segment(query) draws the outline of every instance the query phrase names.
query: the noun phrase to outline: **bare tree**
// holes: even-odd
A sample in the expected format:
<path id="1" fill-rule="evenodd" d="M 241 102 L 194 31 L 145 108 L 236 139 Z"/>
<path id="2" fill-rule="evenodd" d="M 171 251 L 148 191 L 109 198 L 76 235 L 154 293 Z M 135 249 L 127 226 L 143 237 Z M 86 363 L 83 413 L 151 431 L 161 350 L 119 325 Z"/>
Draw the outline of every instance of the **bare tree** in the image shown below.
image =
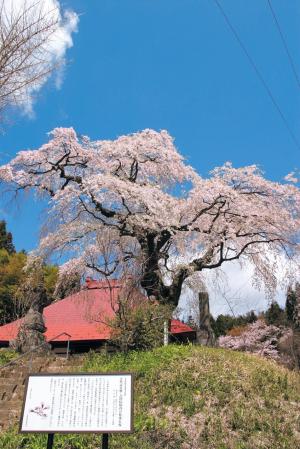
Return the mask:
<path id="1" fill-rule="evenodd" d="M 0 0 L 0 112 L 3 116 L 3 111 L 9 106 L 17 106 L 25 104 L 30 96 L 54 69 L 58 64 L 57 58 L 51 56 L 51 40 L 54 34 L 58 29 L 60 17 L 56 10 L 50 10 L 46 5 L 44 0 L 38 0 L 29 2 L 25 1 L 22 5 L 16 2 L 4 0 Z"/>

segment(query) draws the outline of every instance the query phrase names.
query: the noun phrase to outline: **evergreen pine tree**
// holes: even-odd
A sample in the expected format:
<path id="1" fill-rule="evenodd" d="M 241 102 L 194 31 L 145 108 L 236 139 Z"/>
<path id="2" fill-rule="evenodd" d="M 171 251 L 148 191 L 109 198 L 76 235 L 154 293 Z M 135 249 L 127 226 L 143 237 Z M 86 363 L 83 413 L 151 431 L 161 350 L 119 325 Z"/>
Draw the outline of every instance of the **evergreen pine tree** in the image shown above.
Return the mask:
<path id="1" fill-rule="evenodd" d="M 286 300 L 285 310 L 288 322 L 291 323 L 293 323 L 295 318 L 295 310 L 297 301 L 296 292 L 290 285 L 288 288 Z"/>
<path id="2" fill-rule="evenodd" d="M 296 302 L 294 310 L 293 320 L 295 327 L 299 333 L 300 331 L 300 284 L 298 283 L 296 283 L 295 294 L 296 298 Z M 299 361 L 300 359 L 300 342 L 299 344 Z M 300 340 L 300 336 L 299 334 L 299 338 Z"/>
<path id="3" fill-rule="evenodd" d="M 6 222 L 3 220 L 1 220 L 0 223 L 0 249 L 4 249 L 10 254 L 16 253 L 15 252 L 15 248 L 13 244 L 13 241 L 11 232 L 7 232 L 6 227 Z"/>
<path id="4" fill-rule="evenodd" d="M 285 314 L 284 311 L 279 305 L 276 301 L 273 301 L 268 309 L 265 313 L 265 317 L 267 325 L 275 325 L 277 326 L 286 324 Z"/>

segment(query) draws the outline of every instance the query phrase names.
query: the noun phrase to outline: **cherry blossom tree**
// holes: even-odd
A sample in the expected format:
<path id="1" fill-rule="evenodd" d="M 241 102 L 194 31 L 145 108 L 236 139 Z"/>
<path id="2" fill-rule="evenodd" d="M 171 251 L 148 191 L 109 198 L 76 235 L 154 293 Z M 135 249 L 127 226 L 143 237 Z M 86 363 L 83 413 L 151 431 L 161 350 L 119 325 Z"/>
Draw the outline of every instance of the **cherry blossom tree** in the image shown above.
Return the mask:
<path id="1" fill-rule="evenodd" d="M 249 325 L 245 331 L 239 336 L 232 336 L 228 335 L 219 337 L 218 342 L 219 346 L 221 347 L 239 351 L 243 351 L 258 354 L 265 357 L 279 360 L 278 343 L 279 338 L 289 331 L 286 329 L 277 327 L 273 325 L 267 325 L 263 320 L 257 320 L 257 321 Z"/>
<path id="2" fill-rule="evenodd" d="M 260 355 L 267 358 L 273 359 L 291 369 L 299 369 L 300 355 L 300 343 L 299 334 L 294 330 L 288 327 L 271 325 L 266 324 L 264 320 L 258 319 L 257 321 L 248 325 L 240 335 L 233 336 L 233 335 L 220 336 L 217 342 L 220 347 L 233 350 L 246 352 Z"/>
<path id="3" fill-rule="evenodd" d="M 229 163 L 213 170 L 208 178 L 203 178 L 187 163 L 177 150 L 170 135 L 165 131 L 146 130 L 112 140 L 91 141 L 88 137 L 78 136 L 73 129 L 56 128 L 51 134 L 50 141 L 36 150 L 22 151 L 9 163 L 0 168 L 0 179 L 14 192 L 33 190 L 36 194 L 49 197 L 49 209 L 38 252 L 44 258 L 54 253 L 63 253 L 69 260 L 61 268 L 61 275 L 76 273 L 85 276 L 95 273 L 104 278 L 115 278 L 131 272 L 139 278 L 141 286 L 150 298 L 154 297 L 160 301 L 177 305 L 184 282 L 208 270 L 218 270 L 224 264 L 239 259 L 241 263 L 252 263 L 254 267 L 254 278 L 256 283 L 264 283 L 269 291 L 276 289 L 276 265 L 283 253 L 291 258 L 297 249 L 297 237 L 300 221 L 300 199 L 298 187 L 288 184 L 268 181 L 256 165 L 236 169 Z"/>

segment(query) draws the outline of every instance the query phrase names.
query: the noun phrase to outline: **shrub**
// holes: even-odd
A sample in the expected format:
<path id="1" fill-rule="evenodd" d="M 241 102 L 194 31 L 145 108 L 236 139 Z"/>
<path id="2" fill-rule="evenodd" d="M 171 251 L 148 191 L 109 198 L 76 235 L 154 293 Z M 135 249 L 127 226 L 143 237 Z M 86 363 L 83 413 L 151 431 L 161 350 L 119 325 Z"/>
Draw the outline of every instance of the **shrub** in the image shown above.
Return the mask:
<path id="1" fill-rule="evenodd" d="M 169 321 L 171 317 L 171 307 L 144 300 L 138 304 L 132 305 L 125 301 L 120 301 L 116 316 L 110 323 L 112 330 L 110 341 L 116 346 L 125 352 L 129 350 L 144 350 L 157 347 L 163 345 L 164 327 L 164 323 Z"/>
<path id="2" fill-rule="evenodd" d="M 17 353 L 11 349 L 1 348 L 0 351 L 0 366 L 4 365 L 12 360 L 17 357 Z"/>

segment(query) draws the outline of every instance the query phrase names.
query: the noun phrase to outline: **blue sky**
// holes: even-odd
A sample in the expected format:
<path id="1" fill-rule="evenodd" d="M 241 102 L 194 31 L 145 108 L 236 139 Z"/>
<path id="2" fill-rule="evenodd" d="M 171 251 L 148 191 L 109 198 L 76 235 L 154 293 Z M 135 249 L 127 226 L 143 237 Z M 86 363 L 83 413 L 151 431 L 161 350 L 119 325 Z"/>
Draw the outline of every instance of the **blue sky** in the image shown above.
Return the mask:
<path id="1" fill-rule="evenodd" d="M 62 4 L 80 14 L 78 33 L 73 36 L 74 44 L 67 54 L 68 63 L 61 88 L 57 91 L 51 82 L 40 91 L 34 107 L 35 114 L 33 118 L 14 113 L 0 138 L 1 163 L 6 162 L 20 150 L 37 147 L 47 140 L 47 132 L 58 126 L 72 126 L 80 133 L 95 139 L 109 139 L 146 128 L 167 129 L 173 136 L 180 151 L 202 175 L 206 175 L 212 168 L 229 160 L 236 166 L 256 163 L 262 166 L 269 178 L 280 180 L 295 167 L 300 166 L 299 149 L 292 140 L 278 113 L 216 6 L 212 0 L 66 0 Z M 292 130 L 300 141 L 300 93 L 269 10 L 267 0 L 219 0 L 272 91 Z M 17 249 L 31 250 L 37 245 L 40 221 L 44 214 L 41 207 L 30 198 L 15 207 L 2 200 L 1 212 L 14 236 Z M 296 0 L 273 0 L 272 2 L 297 68 L 300 75 L 300 2 Z"/>

